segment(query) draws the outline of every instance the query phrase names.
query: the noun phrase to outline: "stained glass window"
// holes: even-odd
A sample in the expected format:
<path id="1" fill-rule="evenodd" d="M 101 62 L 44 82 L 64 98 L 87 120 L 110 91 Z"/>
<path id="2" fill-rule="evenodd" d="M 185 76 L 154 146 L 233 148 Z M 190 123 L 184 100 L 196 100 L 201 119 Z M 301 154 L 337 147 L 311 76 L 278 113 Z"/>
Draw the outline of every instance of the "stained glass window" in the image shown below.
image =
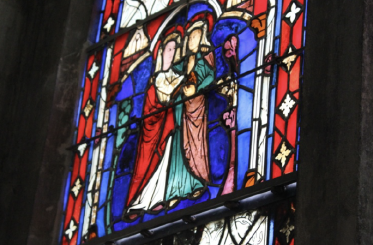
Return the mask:
<path id="1" fill-rule="evenodd" d="M 283 202 L 277 203 L 274 205 L 262 207 L 259 209 L 241 211 L 232 216 L 228 216 L 202 225 L 196 226 L 190 229 L 184 230 L 152 242 L 146 243 L 146 245 L 156 245 L 191 244 L 195 245 L 210 244 L 218 245 L 241 244 L 252 244 L 258 245 L 273 244 L 277 245 L 284 244 L 294 244 L 294 235 L 295 231 L 294 218 L 296 209 L 295 206 L 295 200 L 290 199 Z M 121 244 L 120 240 L 117 244 Z"/>
<path id="2" fill-rule="evenodd" d="M 232 200 L 236 201 L 267 191 L 275 186 L 296 182 L 299 146 L 299 107 L 306 25 L 306 0 L 221 0 L 161 1 L 103 0 L 97 35 L 97 43 L 87 50 L 87 60 L 80 96 L 74 141 L 71 149 L 74 155 L 65 190 L 64 215 L 60 238 L 61 244 L 80 244 L 101 238 L 127 236 L 151 225 L 156 226 L 222 206 Z M 236 220 L 245 217 L 244 240 L 252 233 L 248 231 L 257 225 L 253 220 L 263 220 L 267 234 L 274 234 L 272 211 L 264 215 L 260 210 L 252 209 L 212 223 L 210 227 L 220 225 L 224 240 L 233 235 L 225 232 Z M 194 228 L 198 234 L 213 233 L 205 223 L 205 228 Z M 265 244 L 275 244 L 265 237 Z M 204 241 L 203 235 L 196 240 Z"/>

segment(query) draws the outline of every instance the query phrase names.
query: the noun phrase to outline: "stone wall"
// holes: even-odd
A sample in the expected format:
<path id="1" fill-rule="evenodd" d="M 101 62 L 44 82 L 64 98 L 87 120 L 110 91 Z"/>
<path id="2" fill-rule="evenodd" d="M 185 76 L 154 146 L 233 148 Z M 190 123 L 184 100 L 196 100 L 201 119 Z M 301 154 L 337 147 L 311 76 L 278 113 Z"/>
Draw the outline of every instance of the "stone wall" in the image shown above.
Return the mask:
<path id="1" fill-rule="evenodd" d="M 93 0 L 83 1 L 34 0 L 30 1 L 0 0 L 0 25 L 1 29 L 0 44 L 0 79 L 0 110 L 2 117 L 1 123 L 0 178 L 1 198 L 0 239 L 2 244 L 56 244 L 59 226 L 55 221 L 60 220 L 61 198 L 61 191 L 72 155 L 64 149 L 72 142 L 72 129 L 75 105 L 81 80 L 79 77 L 83 69 L 85 55 L 84 50 L 92 17 Z"/>
<path id="2" fill-rule="evenodd" d="M 301 129 L 301 144 L 298 191 L 297 196 L 297 233 L 296 240 L 297 244 L 373 244 L 373 214 L 372 210 L 373 198 L 372 143 L 372 108 L 373 104 L 372 63 L 372 1 L 346 1 L 334 0 L 328 1 L 314 0 L 309 2 L 308 26 L 305 65 L 305 78 L 303 90 L 303 95 Z"/>

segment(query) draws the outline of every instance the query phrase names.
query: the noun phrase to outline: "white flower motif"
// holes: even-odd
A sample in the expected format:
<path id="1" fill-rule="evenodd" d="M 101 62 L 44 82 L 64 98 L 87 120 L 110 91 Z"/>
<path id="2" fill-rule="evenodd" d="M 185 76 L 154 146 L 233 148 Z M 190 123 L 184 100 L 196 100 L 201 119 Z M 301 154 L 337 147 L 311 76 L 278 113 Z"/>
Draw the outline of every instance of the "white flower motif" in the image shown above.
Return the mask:
<path id="1" fill-rule="evenodd" d="M 71 240 L 75 231 L 77 230 L 77 226 L 75 224 L 73 220 L 72 219 L 69 226 L 69 230 L 68 228 L 65 232 L 65 233 L 68 237 L 70 241 Z"/>
<path id="2" fill-rule="evenodd" d="M 107 22 L 103 28 L 106 29 L 107 32 L 111 32 L 110 31 L 112 27 L 115 22 L 112 18 L 113 17 L 109 17 L 109 20 L 108 18 Z"/>
<path id="3" fill-rule="evenodd" d="M 276 157 L 275 159 L 281 161 L 281 162 L 283 168 L 286 162 L 287 157 L 289 156 L 291 152 L 290 150 L 286 148 L 285 142 L 283 142 L 280 152 Z"/>
<path id="4" fill-rule="evenodd" d="M 83 110 L 86 117 L 88 117 L 90 113 L 93 108 L 93 105 L 91 104 L 91 100 L 88 100 L 86 105 L 84 109 Z"/>
<path id="5" fill-rule="evenodd" d="M 78 178 L 75 183 L 74 187 L 72 189 L 73 194 L 74 192 L 75 197 L 77 197 L 81 188 L 82 188 L 82 186 L 79 178 Z"/>
<path id="6" fill-rule="evenodd" d="M 78 149 L 80 157 L 82 157 L 84 153 L 87 146 L 87 144 L 85 143 L 83 144 L 78 146 Z"/>
<path id="7" fill-rule="evenodd" d="M 287 57 L 283 60 L 284 65 L 285 63 L 289 72 L 290 70 L 290 69 L 293 61 L 294 62 L 296 58 L 296 55 L 292 55 Z M 291 47 L 289 47 L 288 54 L 292 53 L 293 52 Z"/>
<path id="8" fill-rule="evenodd" d="M 286 98 L 279 108 L 281 111 L 282 109 L 282 111 L 286 118 L 289 114 L 291 109 L 292 109 L 295 104 L 295 100 L 294 102 L 289 95 L 288 93 L 286 97 Z"/>
<path id="9" fill-rule="evenodd" d="M 284 234 L 285 234 L 287 241 L 288 244 L 289 242 L 289 237 L 291 233 L 291 231 L 292 231 L 296 228 L 293 225 L 289 226 L 290 220 L 290 218 L 289 218 L 286 223 L 286 226 L 282 229 L 279 231 Z"/>
<path id="10" fill-rule="evenodd" d="M 293 1 L 293 6 L 292 4 L 290 12 L 287 13 L 285 17 L 290 19 L 290 21 L 292 24 L 295 20 L 297 15 L 301 10 L 301 8 L 297 7 L 297 6 Z"/>
<path id="11" fill-rule="evenodd" d="M 99 68 L 96 64 L 96 63 L 95 61 L 92 65 L 92 66 L 89 72 L 88 72 L 91 78 L 93 79 L 96 73 L 99 69 Z"/>

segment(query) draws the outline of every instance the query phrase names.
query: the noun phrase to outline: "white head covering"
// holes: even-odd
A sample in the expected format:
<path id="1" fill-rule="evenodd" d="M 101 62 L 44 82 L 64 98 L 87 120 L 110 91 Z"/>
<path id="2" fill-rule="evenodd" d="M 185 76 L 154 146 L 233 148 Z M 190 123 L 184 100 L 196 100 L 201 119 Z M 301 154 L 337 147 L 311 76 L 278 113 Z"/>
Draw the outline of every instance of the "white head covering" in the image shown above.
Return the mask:
<path id="1" fill-rule="evenodd" d="M 183 56 L 185 56 L 186 55 L 188 39 L 190 34 L 196 29 L 201 29 L 202 31 L 200 45 L 202 46 L 201 49 L 202 52 L 206 52 L 209 51 L 209 48 L 211 45 L 207 38 L 207 30 L 208 28 L 207 23 L 201 20 L 192 24 L 188 29 L 186 33 L 185 40 L 184 39 Z"/>
<path id="2" fill-rule="evenodd" d="M 180 48 L 181 38 L 179 33 L 172 33 L 168 35 L 161 44 L 158 50 L 156 61 L 155 73 L 161 70 L 162 69 L 163 59 L 163 49 L 166 44 L 171 41 L 175 41 L 176 43 L 176 49 L 173 62 L 175 63 L 180 60 Z"/>

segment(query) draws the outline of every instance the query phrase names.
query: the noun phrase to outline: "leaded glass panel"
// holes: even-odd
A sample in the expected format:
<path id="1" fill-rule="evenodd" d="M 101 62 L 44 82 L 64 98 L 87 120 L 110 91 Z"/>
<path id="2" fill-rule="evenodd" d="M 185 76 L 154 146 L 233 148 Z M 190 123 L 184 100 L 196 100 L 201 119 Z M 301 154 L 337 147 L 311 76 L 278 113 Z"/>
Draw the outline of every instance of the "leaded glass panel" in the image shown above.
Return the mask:
<path id="1" fill-rule="evenodd" d="M 272 205 L 253 210 L 240 211 L 236 215 L 230 216 L 186 230 L 177 233 L 152 242 L 146 243 L 146 245 L 233 245 L 238 244 L 261 245 L 271 244 L 278 245 L 294 245 L 294 235 L 296 228 L 294 224 L 295 209 L 295 200 L 291 199 Z M 118 244 L 122 244 L 119 240 Z"/>
<path id="2" fill-rule="evenodd" d="M 254 0 L 162 1 L 154 0 L 135 1 L 103 0 L 97 37 L 98 43 L 89 48 L 79 104 L 74 144 L 71 148 L 74 154 L 72 167 L 67 179 L 64 207 L 65 216 L 61 230 L 61 244 L 78 244 L 119 232 L 134 230 L 152 222 L 161 225 L 163 219 L 175 219 L 221 205 L 231 198 L 238 199 L 266 190 L 276 183 L 284 184 L 296 181 L 299 144 L 299 109 L 305 37 L 306 0 Z M 259 218 L 264 216 L 258 210 L 237 215 Z M 265 230 L 274 230 L 266 225 Z M 267 240 L 265 244 L 274 244 Z"/>

